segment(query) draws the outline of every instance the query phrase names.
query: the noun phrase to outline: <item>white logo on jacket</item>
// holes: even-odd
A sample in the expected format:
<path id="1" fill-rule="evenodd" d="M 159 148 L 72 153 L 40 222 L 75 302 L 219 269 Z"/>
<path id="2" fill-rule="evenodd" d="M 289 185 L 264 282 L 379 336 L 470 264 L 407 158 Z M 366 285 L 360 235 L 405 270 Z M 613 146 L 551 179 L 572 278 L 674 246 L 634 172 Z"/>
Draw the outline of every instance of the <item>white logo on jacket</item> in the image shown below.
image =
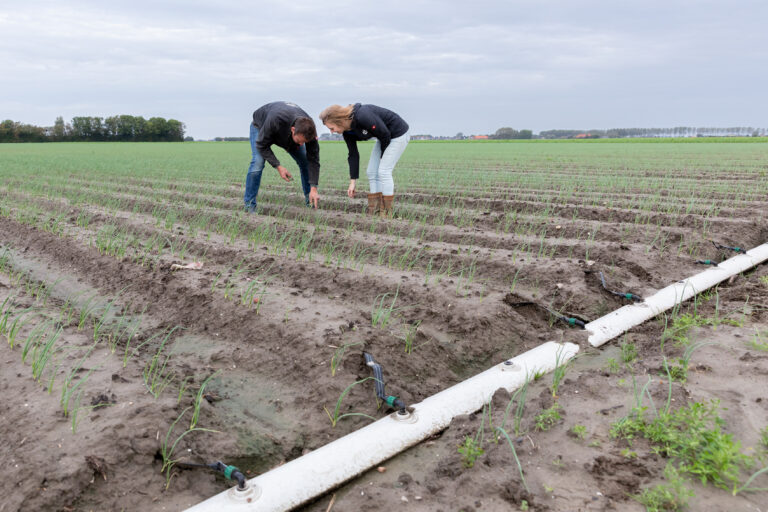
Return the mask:
<path id="1" fill-rule="evenodd" d="M 362 133 L 363 135 L 367 135 L 368 133 L 368 131 L 364 129 L 363 128 Z"/>

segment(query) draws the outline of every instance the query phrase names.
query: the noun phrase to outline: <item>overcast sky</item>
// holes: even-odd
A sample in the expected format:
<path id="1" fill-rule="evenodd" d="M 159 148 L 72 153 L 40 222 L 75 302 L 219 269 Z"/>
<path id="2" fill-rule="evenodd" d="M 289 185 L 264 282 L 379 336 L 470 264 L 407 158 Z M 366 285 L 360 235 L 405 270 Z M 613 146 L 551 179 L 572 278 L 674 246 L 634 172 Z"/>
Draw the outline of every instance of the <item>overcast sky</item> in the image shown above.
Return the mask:
<path id="1" fill-rule="evenodd" d="M 198 0 L 67 1 L 0 0 L 0 118 L 49 127 L 58 115 L 68 121 L 75 115 L 105 116 L 124 114 L 173 118 L 185 122 L 187 134 L 201 140 L 221 136 L 247 136 L 252 111 L 271 100 L 295 101 L 315 118 L 326 105 L 370 102 L 396 111 L 410 123 L 412 133 L 443 135 L 491 133 L 503 126 L 539 131 L 556 128 L 587 129 L 621 127 L 726 126 L 768 126 L 768 28 L 768 4 L 765 0 L 717 1 L 648 0 L 640 2 L 572 0 L 504 1 L 383 1 L 301 0 L 257 2 Z"/>

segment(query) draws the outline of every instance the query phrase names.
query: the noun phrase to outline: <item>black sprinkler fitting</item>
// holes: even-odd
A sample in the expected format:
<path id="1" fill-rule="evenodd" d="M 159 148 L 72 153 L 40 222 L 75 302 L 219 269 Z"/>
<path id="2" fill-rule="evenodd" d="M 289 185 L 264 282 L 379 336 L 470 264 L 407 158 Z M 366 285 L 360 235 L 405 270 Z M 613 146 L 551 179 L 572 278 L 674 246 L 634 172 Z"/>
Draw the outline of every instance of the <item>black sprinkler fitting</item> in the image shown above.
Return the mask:
<path id="1" fill-rule="evenodd" d="M 178 467 L 189 468 L 204 468 L 211 469 L 218 472 L 223 473 L 228 480 L 234 480 L 238 483 L 237 487 L 239 491 L 244 491 L 246 488 L 246 479 L 242 472 L 236 467 L 231 465 L 227 465 L 220 461 L 207 464 L 201 464 L 181 462 L 177 463 Z"/>
<path id="2" fill-rule="evenodd" d="M 629 292 L 625 293 L 618 292 L 608 289 L 602 270 L 599 273 L 601 281 L 602 287 L 607 291 L 612 294 L 629 300 L 638 301 L 643 301 L 644 299 L 639 296 Z"/>
<path id="3" fill-rule="evenodd" d="M 718 263 L 712 260 L 706 259 L 708 260 L 696 260 L 697 265 L 698 264 L 709 265 L 717 266 L 719 264 Z"/>
<path id="4" fill-rule="evenodd" d="M 712 241 L 711 241 L 716 248 L 721 249 L 730 250 L 735 252 L 740 253 L 746 252 L 745 249 L 738 247 L 734 247 L 728 246 Z"/>
<path id="5" fill-rule="evenodd" d="M 556 315 L 557 318 L 571 326 L 577 326 L 583 329 L 585 328 L 585 322 L 573 317 L 568 317 L 560 315 Z"/>
<path id="6" fill-rule="evenodd" d="M 376 362 L 373 356 L 367 352 L 363 352 L 366 365 L 372 368 L 374 375 L 376 396 L 393 408 L 398 409 L 398 412 L 403 413 L 406 411 L 406 404 L 400 399 L 394 396 L 387 395 L 385 391 L 385 386 L 383 376 L 382 368 L 380 364 Z"/>

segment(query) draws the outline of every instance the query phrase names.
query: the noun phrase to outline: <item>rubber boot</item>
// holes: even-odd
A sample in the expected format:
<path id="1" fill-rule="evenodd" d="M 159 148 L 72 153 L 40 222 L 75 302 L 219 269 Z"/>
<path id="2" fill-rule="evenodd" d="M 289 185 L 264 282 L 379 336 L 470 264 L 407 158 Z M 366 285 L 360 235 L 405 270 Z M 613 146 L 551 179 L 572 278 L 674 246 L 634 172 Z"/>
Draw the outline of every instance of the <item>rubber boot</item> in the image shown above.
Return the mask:
<path id="1" fill-rule="evenodd" d="M 379 213 L 381 208 L 381 199 L 382 195 L 381 192 L 376 193 L 368 193 L 368 200 L 367 215 L 375 215 Z"/>
<path id="2" fill-rule="evenodd" d="M 393 209 L 394 195 L 386 196 L 382 195 L 382 204 L 380 212 L 380 218 L 393 218 Z"/>

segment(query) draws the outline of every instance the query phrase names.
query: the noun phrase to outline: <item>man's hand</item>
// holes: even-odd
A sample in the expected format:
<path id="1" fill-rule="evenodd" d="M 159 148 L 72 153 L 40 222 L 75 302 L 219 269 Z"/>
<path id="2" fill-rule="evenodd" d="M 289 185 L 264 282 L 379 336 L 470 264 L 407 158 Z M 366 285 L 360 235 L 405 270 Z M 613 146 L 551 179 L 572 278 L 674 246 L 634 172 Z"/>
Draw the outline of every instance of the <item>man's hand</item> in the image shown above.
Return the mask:
<path id="1" fill-rule="evenodd" d="M 319 194 L 317 190 L 317 188 L 318 187 L 312 186 L 309 195 L 310 204 L 316 209 L 318 208 Z"/>
<path id="2" fill-rule="evenodd" d="M 288 182 L 292 181 L 292 176 L 286 168 L 280 165 L 277 168 L 278 173 L 280 174 L 281 178 Z"/>
<path id="3" fill-rule="evenodd" d="M 354 198 L 355 196 L 356 180 L 351 178 L 347 193 L 349 198 Z"/>

